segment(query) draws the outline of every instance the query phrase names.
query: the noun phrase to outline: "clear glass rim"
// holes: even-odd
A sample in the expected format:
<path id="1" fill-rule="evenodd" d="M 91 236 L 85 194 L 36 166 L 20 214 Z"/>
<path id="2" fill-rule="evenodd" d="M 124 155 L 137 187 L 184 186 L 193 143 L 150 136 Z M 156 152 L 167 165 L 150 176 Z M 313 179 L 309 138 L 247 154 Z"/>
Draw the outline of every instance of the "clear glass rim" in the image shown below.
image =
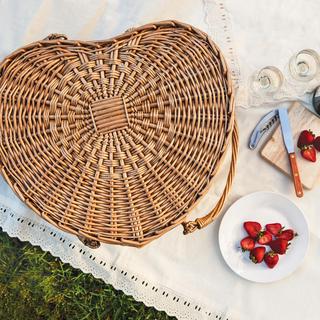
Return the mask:
<path id="1" fill-rule="evenodd" d="M 267 66 L 260 69 L 253 74 L 250 81 L 250 86 L 253 91 L 260 94 L 269 94 L 277 92 L 281 88 L 282 84 L 283 86 L 284 78 L 283 74 L 280 69 L 274 66 Z M 278 82 L 278 84 L 272 88 L 272 84 L 274 84 L 274 76 L 273 79 L 268 78 L 270 85 L 264 89 L 262 87 L 259 89 L 255 88 L 255 83 L 260 82 L 259 79 L 261 79 L 261 77 L 268 77 L 264 75 L 265 71 L 270 72 L 271 70 L 271 74 L 272 74 L 277 78 Z"/>
<path id="2" fill-rule="evenodd" d="M 312 49 L 303 49 L 292 56 L 289 61 L 289 72 L 291 77 L 297 81 L 306 82 L 310 81 L 315 78 L 317 73 L 319 72 L 320 66 L 320 57 L 317 51 L 316 51 Z M 297 65 L 299 65 L 299 62 L 297 64 L 297 60 L 298 62 L 300 56 L 304 54 L 307 55 L 313 58 L 315 62 L 316 66 L 316 70 L 311 74 L 307 75 L 301 75 L 297 69 Z"/>

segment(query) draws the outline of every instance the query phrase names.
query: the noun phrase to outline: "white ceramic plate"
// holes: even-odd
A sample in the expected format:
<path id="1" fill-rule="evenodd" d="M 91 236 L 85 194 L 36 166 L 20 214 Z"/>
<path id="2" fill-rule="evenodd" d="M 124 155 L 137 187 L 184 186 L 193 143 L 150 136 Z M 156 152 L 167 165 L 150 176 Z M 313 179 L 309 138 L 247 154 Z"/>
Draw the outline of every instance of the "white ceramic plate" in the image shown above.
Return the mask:
<path id="1" fill-rule="evenodd" d="M 226 262 L 233 271 L 242 277 L 250 281 L 266 283 L 279 280 L 287 276 L 297 269 L 302 262 L 308 248 L 309 234 L 307 222 L 302 212 L 292 201 L 281 195 L 270 192 L 258 192 L 247 195 L 235 202 L 227 211 L 222 220 L 219 231 L 219 243 L 222 254 Z M 280 258 L 278 263 L 273 269 L 269 269 L 264 262 L 257 264 L 252 263 L 249 258 L 249 252 L 243 253 L 240 248 L 240 240 L 248 235 L 242 226 L 245 221 L 259 221 L 263 228 L 268 223 L 278 222 L 287 228 L 293 228 L 299 235 L 293 239 L 285 255 L 279 255 Z M 267 251 L 270 248 L 266 247 Z"/>

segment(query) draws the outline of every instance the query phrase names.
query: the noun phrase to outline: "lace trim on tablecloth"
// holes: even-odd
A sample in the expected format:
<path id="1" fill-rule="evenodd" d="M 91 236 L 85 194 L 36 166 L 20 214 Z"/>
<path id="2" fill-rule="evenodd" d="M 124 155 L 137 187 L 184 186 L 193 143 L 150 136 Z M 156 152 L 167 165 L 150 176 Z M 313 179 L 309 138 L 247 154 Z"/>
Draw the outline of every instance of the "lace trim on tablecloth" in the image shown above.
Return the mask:
<path id="1" fill-rule="evenodd" d="M 86 273 L 91 273 L 94 277 L 99 278 L 111 285 L 118 290 L 122 290 L 125 294 L 133 296 L 138 301 L 142 301 L 145 305 L 153 307 L 179 319 L 192 320 L 206 319 L 213 320 L 230 320 L 235 318 L 230 315 L 229 310 L 222 310 L 213 304 L 208 306 L 180 294 L 158 283 L 151 281 L 140 275 L 111 262 L 111 259 L 100 253 L 85 246 L 74 236 L 61 231 L 44 221 L 40 223 L 14 211 L 4 204 L 0 203 L 0 227 L 12 237 L 17 237 L 23 241 L 27 241 L 34 245 L 40 246 L 42 250 L 50 252 L 54 256 L 60 258 L 63 262 L 68 263 L 73 267 L 81 270 Z M 220 47 L 229 65 L 234 83 L 237 87 L 240 81 L 240 72 L 233 45 L 231 26 L 228 13 L 223 2 L 224 1 L 203 0 L 203 12 L 205 21 L 208 28 L 207 32 Z"/>
<path id="2" fill-rule="evenodd" d="M 212 0 L 202 0 L 203 2 L 204 20 L 207 26 L 207 32 L 213 40 L 221 49 L 225 58 L 226 58 L 231 74 L 232 79 L 234 84 L 236 88 L 240 85 L 241 81 L 240 69 L 234 45 L 232 28 L 232 24 L 230 20 L 230 16 L 225 5 L 224 1 Z"/>
<path id="3" fill-rule="evenodd" d="M 96 251 L 85 246 L 73 236 L 63 232 L 45 222 L 43 223 L 38 223 L 29 218 L 20 215 L 5 205 L 0 204 L 0 225 L 5 232 L 11 237 L 16 237 L 23 241 L 27 241 L 34 245 L 40 246 L 42 250 L 50 252 L 54 256 L 60 258 L 62 262 L 68 263 L 73 267 L 82 270 L 83 272 L 92 274 L 96 278 L 101 279 L 115 288 L 124 292 L 125 294 L 133 296 L 138 301 L 142 301 L 145 305 L 154 307 L 158 310 L 165 311 L 168 315 L 177 317 L 178 319 L 195 320 L 201 319 L 218 320 L 232 320 L 226 311 L 214 312 L 211 310 L 219 310 L 214 306 L 208 307 L 184 296 L 166 287 L 154 282 L 150 281 L 143 276 L 127 269 L 122 268 L 116 264 L 112 263 L 108 257 L 103 257 Z"/>

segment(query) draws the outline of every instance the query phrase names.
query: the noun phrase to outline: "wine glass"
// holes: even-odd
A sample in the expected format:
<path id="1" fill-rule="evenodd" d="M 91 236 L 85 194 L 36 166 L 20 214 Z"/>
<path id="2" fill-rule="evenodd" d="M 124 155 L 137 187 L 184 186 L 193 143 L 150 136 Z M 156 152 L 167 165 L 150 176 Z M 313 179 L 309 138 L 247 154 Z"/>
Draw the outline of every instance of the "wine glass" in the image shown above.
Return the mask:
<path id="1" fill-rule="evenodd" d="M 273 66 L 268 66 L 261 69 L 252 75 L 251 80 L 251 87 L 255 94 L 263 96 L 270 95 L 272 95 L 278 91 L 281 87 L 283 83 L 283 75 L 281 71 L 277 68 Z"/>
<path id="2" fill-rule="evenodd" d="M 304 49 L 292 56 L 289 62 L 289 72 L 291 77 L 295 80 L 304 82 L 308 82 L 314 79 L 319 74 L 320 68 L 320 59 L 319 55 L 315 50 L 309 49 Z"/>

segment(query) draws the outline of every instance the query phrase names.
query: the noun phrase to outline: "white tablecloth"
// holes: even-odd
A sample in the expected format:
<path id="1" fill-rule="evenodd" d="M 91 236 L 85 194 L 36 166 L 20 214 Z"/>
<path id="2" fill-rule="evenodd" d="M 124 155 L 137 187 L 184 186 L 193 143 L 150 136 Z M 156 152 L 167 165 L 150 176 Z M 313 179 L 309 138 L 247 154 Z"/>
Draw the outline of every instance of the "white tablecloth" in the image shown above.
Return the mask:
<path id="1" fill-rule="evenodd" d="M 247 138 L 257 120 L 269 109 L 258 107 L 249 109 L 237 108 L 237 114 L 240 130 L 240 152 L 237 175 L 226 207 L 243 195 L 257 190 L 270 190 L 282 193 L 289 197 L 303 209 L 310 224 L 311 240 L 309 251 L 304 263 L 294 274 L 284 280 L 270 284 L 255 284 L 242 279 L 232 272 L 224 262 L 218 247 L 217 235 L 221 218 L 205 229 L 186 236 L 182 236 L 182 228 L 178 227 L 142 249 L 105 245 L 94 251 L 85 247 L 73 236 L 60 231 L 49 225 L 22 204 L 0 177 L 0 225 L 11 235 L 40 246 L 73 266 L 100 278 L 149 305 L 153 306 L 181 319 L 242 319 L 259 320 L 270 319 L 269 312 L 273 319 L 309 320 L 319 319 L 320 308 L 318 284 L 320 280 L 320 227 L 319 208 L 320 186 L 306 193 L 304 199 L 296 200 L 290 180 L 261 159 L 258 154 L 247 149 Z M 168 19 L 176 19 L 190 23 L 210 33 L 225 50 L 236 45 L 244 85 L 249 74 L 258 67 L 274 64 L 282 68 L 295 51 L 308 47 L 320 50 L 319 21 L 317 15 L 320 10 L 320 1 L 287 0 L 281 2 L 274 0 L 265 1 L 249 0 L 245 1 L 225 0 L 232 23 L 234 41 L 225 42 L 226 35 L 221 34 L 221 21 L 216 20 L 222 14 L 215 15 L 212 10 L 221 10 L 221 2 L 193 0 L 119 1 L 61 1 L 11 1 L 0 1 L 0 53 L 2 57 L 26 43 L 40 39 L 53 32 L 67 34 L 69 38 L 100 39 L 115 35 L 130 27 L 152 21 Z M 203 215 L 211 209 L 221 193 L 228 168 L 227 162 L 216 178 L 213 187 L 193 211 L 191 217 Z M 213 21 L 217 21 L 218 28 L 214 28 Z M 235 62 L 232 69 L 238 69 Z"/>

